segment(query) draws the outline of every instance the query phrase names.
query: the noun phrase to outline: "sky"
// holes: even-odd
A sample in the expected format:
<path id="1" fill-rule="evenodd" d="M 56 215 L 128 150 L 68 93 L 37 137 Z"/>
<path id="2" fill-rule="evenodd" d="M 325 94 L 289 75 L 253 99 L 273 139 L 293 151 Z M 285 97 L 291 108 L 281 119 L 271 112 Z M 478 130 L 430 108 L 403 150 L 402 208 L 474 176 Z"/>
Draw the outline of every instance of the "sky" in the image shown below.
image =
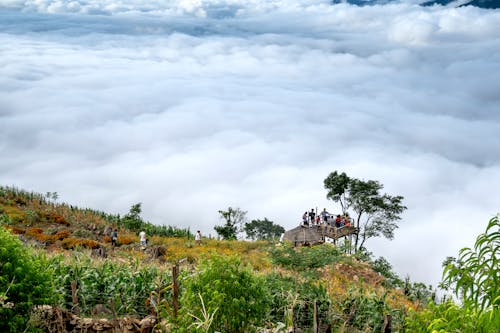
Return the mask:
<path id="1" fill-rule="evenodd" d="M 360 7 L 319 0 L 155 0 L 0 0 L 0 184 L 42 193 L 58 192 L 58 201 L 124 215 L 134 203 L 142 202 L 142 218 L 156 224 L 175 225 L 215 236 L 214 225 L 222 224 L 217 211 L 231 207 L 246 210 L 249 220 L 267 218 L 289 229 L 298 225 L 304 211 L 316 208 L 338 213 L 341 207 L 326 198 L 323 180 L 335 170 L 356 178 L 381 182 L 387 195 L 402 195 L 407 206 L 393 240 L 371 238 L 366 245 L 375 257 L 385 256 L 400 276 L 436 286 L 441 277 L 441 262 L 448 256 L 456 256 L 460 248 L 472 245 L 477 235 L 485 230 L 488 220 L 500 212 L 500 11 L 436 6 L 423 8 L 412 2 Z"/>

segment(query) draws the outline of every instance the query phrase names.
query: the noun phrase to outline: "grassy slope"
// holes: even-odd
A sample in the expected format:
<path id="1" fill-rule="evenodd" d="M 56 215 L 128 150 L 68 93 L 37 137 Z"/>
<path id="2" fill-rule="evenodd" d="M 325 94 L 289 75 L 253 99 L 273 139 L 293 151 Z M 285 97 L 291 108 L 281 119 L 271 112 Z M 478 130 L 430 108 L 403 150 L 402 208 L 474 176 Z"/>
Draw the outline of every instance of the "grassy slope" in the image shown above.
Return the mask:
<path id="1" fill-rule="evenodd" d="M 118 217 L 89 209 L 82 209 L 47 199 L 44 195 L 3 187 L 0 191 L 0 223 L 27 242 L 37 244 L 49 253 L 63 253 L 67 254 L 87 248 L 104 248 L 108 254 L 108 260 L 129 263 L 131 259 L 154 263 L 163 269 L 170 269 L 172 263 L 185 257 L 188 263 L 195 265 L 201 257 L 215 252 L 220 254 L 241 256 L 243 262 L 251 265 L 255 271 L 264 273 L 275 272 L 280 274 L 297 276 L 303 273 L 292 267 L 286 268 L 273 266 L 269 252 L 275 245 L 264 242 L 222 241 L 205 239 L 202 246 L 195 246 L 194 240 L 186 238 L 173 238 L 154 236 L 150 238 L 146 250 L 140 248 L 138 234 L 124 229 L 119 230 L 119 247 L 112 249 L 109 237 L 104 234 L 106 227 L 115 227 Z M 356 260 L 351 257 L 345 257 L 334 264 L 323 266 L 314 270 L 328 290 L 329 295 L 339 298 L 346 298 L 346 293 L 354 291 L 374 295 L 382 295 L 396 308 L 406 310 L 419 307 L 418 301 L 412 302 L 400 290 L 384 287 L 384 278 L 372 270 L 370 264 Z M 159 259 L 152 259 L 151 249 L 162 247 L 165 251 Z M 308 251 L 300 249 L 294 251 Z"/>
<path id="2" fill-rule="evenodd" d="M 0 189 L 0 220 L 3 226 L 27 242 L 43 247 L 49 252 L 66 252 L 79 248 L 95 249 L 100 248 L 106 249 L 108 254 L 111 258 L 128 257 L 133 256 L 139 258 L 147 257 L 148 253 L 140 247 L 138 234 L 123 228 L 118 229 L 119 236 L 118 240 L 119 246 L 112 249 L 110 236 L 105 234 L 106 228 L 116 228 L 118 216 L 89 209 L 83 209 L 63 203 L 56 203 L 40 194 L 5 187 Z M 163 247 L 165 251 L 160 260 L 164 262 L 173 262 L 185 258 L 191 263 L 195 262 L 204 255 L 215 252 L 221 254 L 230 255 L 237 254 L 257 269 L 270 268 L 270 262 L 265 250 L 269 244 L 265 242 L 221 241 L 213 239 L 204 239 L 201 247 L 195 246 L 194 240 L 190 238 L 151 236 L 148 240 L 148 248 Z"/>

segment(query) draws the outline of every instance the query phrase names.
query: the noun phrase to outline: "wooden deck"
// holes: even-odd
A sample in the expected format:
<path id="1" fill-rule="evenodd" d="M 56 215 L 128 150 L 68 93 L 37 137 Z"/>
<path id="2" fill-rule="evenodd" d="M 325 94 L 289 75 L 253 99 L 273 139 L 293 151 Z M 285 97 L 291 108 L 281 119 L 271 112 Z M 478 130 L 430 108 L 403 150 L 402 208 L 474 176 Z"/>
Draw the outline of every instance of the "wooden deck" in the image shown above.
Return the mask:
<path id="1" fill-rule="evenodd" d="M 314 226 L 310 227 L 301 225 L 293 229 L 286 231 L 282 239 L 292 242 L 295 246 L 304 245 L 311 245 L 320 244 L 325 242 L 326 237 L 333 239 L 335 241 L 340 238 L 349 236 L 358 232 L 358 229 L 354 227 L 346 227 L 346 226 L 338 228 L 327 225 Z"/>

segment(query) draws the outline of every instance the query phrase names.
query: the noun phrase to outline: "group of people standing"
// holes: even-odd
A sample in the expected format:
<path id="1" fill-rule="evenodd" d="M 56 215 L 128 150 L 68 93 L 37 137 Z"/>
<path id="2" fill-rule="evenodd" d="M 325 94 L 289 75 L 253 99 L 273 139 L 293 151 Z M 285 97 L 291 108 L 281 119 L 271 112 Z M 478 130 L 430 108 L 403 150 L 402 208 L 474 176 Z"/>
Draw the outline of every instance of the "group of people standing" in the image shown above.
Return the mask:
<path id="1" fill-rule="evenodd" d="M 324 226 L 328 225 L 337 227 L 338 228 L 345 226 L 350 227 L 351 225 L 351 220 L 347 212 L 343 215 L 337 214 L 336 216 L 326 211 L 325 207 L 318 215 L 314 209 L 304 212 L 302 219 L 303 220 L 302 225 L 310 227 L 315 226 Z"/>

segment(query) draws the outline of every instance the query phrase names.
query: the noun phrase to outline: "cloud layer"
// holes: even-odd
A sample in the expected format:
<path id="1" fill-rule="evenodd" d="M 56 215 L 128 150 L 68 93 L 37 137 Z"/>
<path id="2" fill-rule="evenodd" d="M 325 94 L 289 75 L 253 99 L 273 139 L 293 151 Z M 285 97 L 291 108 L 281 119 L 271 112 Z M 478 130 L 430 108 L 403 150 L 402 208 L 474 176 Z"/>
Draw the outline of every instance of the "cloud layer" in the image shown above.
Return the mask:
<path id="1" fill-rule="evenodd" d="M 400 274 L 435 284 L 440 278 L 440 263 L 447 255 L 456 255 L 458 248 L 470 245 L 490 217 L 499 212 L 500 160 L 500 12 L 468 8 L 419 7 L 410 3 L 360 8 L 343 4 L 332 6 L 326 1 L 122 1 L 32 1 L 0 0 L 0 183 L 43 192 L 56 191 L 66 201 L 123 215 L 133 203 L 143 202 L 144 217 L 152 222 L 197 228 L 214 236 L 213 225 L 220 223 L 216 211 L 231 206 L 248 210 L 249 218 L 268 218 L 288 228 L 296 226 L 303 211 L 316 207 L 335 211 L 339 208 L 326 200 L 322 181 L 331 171 L 339 170 L 359 178 L 380 180 L 388 193 L 404 195 L 408 208 L 394 241 L 374 240 L 366 244 L 375 254 L 387 256 Z"/>

